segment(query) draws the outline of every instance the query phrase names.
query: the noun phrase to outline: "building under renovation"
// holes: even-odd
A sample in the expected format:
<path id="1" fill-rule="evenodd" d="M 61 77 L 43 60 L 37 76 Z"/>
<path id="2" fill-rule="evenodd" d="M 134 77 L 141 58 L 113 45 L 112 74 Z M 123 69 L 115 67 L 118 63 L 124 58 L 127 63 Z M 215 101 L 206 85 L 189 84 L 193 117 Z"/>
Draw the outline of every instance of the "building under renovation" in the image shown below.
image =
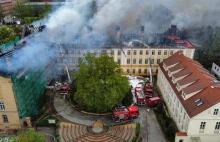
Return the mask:
<path id="1" fill-rule="evenodd" d="M 40 56 L 40 58 L 36 56 L 36 61 L 34 62 L 30 60 L 22 60 L 22 64 L 24 64 L 26 68 L 19 68 L 16 61 L 20 59 L 21 56 L 24 56 L 22 50 L 26 48 L 24 44 L 20 47 L 14 47 L 14 50 L 11 50 L 8 52 L 0 55 L 1 70 L 0 71 L 0 116 L 1 114 L 0 121 L 0 131 L 4 131 L 8 129 L 18 129 L 27 126 L 31 125 L 30 121 L 30 117 L 31 117 L 37 114 L 41 98 L 44 92 L 46 83 L 48 79 L 47 72 L 52 62 L 48 62 L 42 61 L 41 66 L 34 66 L 35 64 L 40 62 L 46 52 Z"/>

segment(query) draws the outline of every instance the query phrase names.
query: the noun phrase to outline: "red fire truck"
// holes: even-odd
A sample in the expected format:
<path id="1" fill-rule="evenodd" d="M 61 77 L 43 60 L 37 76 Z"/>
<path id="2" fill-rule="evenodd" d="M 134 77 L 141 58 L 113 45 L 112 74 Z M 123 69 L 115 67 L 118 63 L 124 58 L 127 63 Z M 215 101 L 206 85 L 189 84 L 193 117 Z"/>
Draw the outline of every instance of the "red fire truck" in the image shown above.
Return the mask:
<path id="1" fill-rule="evenodd" d="M 147 101 L 147 105 L 150 107 L 153 107 L 157 105 L 159 103 L 163 102 L 163 100 L 161 98 L 157 97 L 151 97 L 153 98 L 149 98 Z"/>
<path id="2" fill-rule="evenodd" d="M 113 116 L 112 117 L 115 122 L 118 122 L 132 119 L 136 119 L 139 115 L 139 111 L 137 106 L 131 106 L 127 108 L 128 107 L 122 106 L 118 106 L 120 107 L 116 107 L 113 113 Z"/>
<path id="3" fill-rule="evenodd" d="M 69 85 L 65 84 L 61 86 L 60 90 L 60 94 L 63 95 L 67 95 L 69 92 Z"/>
<path id="4" fill-rule="evenodd" d="M 140 106 L 145 105 L 146 105 L 146 98 L 143 92 L 142 88 L 138 87 L 136 87 L 135 90 L 135 96 L 137 101 L 137 105 L 142 105 Z"/>

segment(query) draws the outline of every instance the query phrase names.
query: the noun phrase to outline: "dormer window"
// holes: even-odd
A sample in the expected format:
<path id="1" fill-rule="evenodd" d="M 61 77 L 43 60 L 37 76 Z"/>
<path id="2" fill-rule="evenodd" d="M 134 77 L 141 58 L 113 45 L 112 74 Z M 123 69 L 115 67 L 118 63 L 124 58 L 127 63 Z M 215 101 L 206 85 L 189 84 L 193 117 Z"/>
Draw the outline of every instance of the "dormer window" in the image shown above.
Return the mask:
<path id="1" fill-rule="evenodd" d="M 173 76 L 172 79 L 173 83 L 175 83 L 175 78 Z"/>
<path id="2" fill-rule="evenodd" d="M 182 91 L 182 92 L 183 97 L 184 99 L 186 94 Z"/>
<path id="3" fill-rule="evenodd" d="M 163 63 L 163 68 L 167 71 L 166 65 Z"/>
<path id="4" fill-rule="evenodd" d="M 178 90 L 179 91 L 180 90 L 180 86 L 178 84 L 178 82 L 176 87 Z"/>
<path id="5" fill-rule="evenodd" d="M 169 77 L 171 74 L 171 72 L 169 70 L 168 73 Z"/>

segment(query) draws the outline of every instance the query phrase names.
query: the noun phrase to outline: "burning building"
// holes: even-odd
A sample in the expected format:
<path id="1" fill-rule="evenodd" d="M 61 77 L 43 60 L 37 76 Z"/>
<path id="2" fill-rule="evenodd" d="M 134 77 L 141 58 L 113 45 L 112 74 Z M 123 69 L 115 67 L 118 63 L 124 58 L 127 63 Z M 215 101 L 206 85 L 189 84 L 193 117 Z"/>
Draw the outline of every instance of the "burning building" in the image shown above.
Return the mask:
<path id="1" fill-rule="evenodd" d="M 156 34 L 152 35 L 153 40 L 147 44 L 151 47 L 149 49 L 144 43 L 148 40 L 144 35 L 144 26 L 141 26 L 140 30 L 135 32 L 131 32 L 123 33 L 120 30 L 120 26 L 115 26 L 115 34 L 111 40 L 107 40 L 102 46 L 96 46 L 93 42 L 88 49 L 86 44 L 82 42 L 79 42 L 75 44 L 62 44 L 64 51 L 64 56 L 61 56 L 59 49 L 56 53 L 56 58 L 55 60 L 59 74 L 64 74 L 65 70 L 63 62 L 65 61 L 69 67 L 70 71 L 78 71 L 78 58 L 83 56 L 87 53 L 94 53 L 98 56 L 105 54 L 113 57 L 115 61 L 119 63 L 125 74 L 138 75 L 147 76 L 150 74 L 149 67 L 150 66 L 149 55 L 151 58 L 152 70 L 154 75 L 156 75 L 158 70 L 158 64 L 176 52 L 180 51 L 187 57 L 193 59 L 195 50 L 195 46 L 191 44 L 188 40 L 184 38 L 184 34 L 178 30 L 176 26 L 172 25 L 170 29 L 164 33 L 160 34 Z"/>
<path id="2" fill-rule="evenodd" d="M 20 48 L 14 48 L 14 50 L 9 50 L 8 52 L 0 54 L 0 64 L 1 68 L 0 73 L 0 109 L 1 109 L 0 113 L 1 117 L 0 126 L 0 131 L 3 131 L 11 129 L 19 129 L 23 127 L 27 127 L 31 126 L 30 118 L 38 113 L 39 106 L 41 98 L 44 92 L 47 81 L 50 76 L 47 76 L 48 69 L 49 69 L 52 62 L 45 62 L 45 60 L 41 60 L 48 54 L 45 50 L 44 54 L 35 54 L 36 60 L 31 60 L 28 58 L 21 58 L 24 54 L 23 50 L 27 50 L 26 49 L 24 42 Z M 25 65 L 25 68 L 17 66 L 19 62 Z M 40 67 L 38 65 L 39 62 L 41 62 Z"/>

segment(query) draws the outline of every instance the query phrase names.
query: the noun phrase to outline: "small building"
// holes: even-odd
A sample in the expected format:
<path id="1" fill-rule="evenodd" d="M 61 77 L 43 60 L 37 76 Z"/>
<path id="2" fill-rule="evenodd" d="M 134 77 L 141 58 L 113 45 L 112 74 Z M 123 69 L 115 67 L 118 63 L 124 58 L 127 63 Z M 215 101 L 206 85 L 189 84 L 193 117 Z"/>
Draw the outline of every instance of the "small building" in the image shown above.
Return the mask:
<path id="1" fill-rule="evenodd" d="M 181 52 L 177 52 L 159 64 L 158 73 L 157 85 L 160 91 L 168 109 L 169 114 L 174 120 L 179 131 L 180 132 L 176 133 L 175 142 L 219 142 L 220 138 L 220 84 L 212 74 L 210 74 L 208 70 L 204 69 L 200 63 L 185 56 Z"/>
<path id="2" fill-rule="evenodd" d="M 211 71 L 213 75 L 214 74 L 219 80 L 220 78 L 220 57 L 218 58 L 217 58 L 215 62 L 213 62 Z"/>

